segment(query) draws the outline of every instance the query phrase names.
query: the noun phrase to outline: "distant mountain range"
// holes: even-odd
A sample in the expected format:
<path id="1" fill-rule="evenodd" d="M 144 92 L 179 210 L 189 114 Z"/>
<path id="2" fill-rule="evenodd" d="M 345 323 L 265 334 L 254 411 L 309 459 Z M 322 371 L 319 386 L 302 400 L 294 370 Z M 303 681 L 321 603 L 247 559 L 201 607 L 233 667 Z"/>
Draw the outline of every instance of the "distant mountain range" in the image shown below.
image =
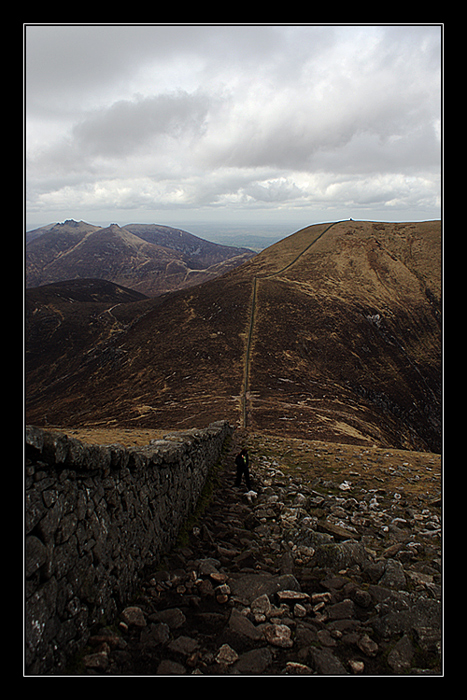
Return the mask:
<path id="1" fill-rule="evenodd" d="M 108 282 L 96 280 L 73 280 L 26 290 L 26 421 L 65 428 L 76 426 L 110 426 L 178 429 L 205 425 L 222 418 L 248 430 L 318 440 L 440 452 L 442 400 L 441 366 L 441 222 L 388 223 L 346 221 L 307 227 L 269 247 L 240 266 L 203 284 L 150 298 Z M 110 230 L 108 240 L 134 242 L 135 231 Z M 90 244 L 95 230 L 83 234 Z M 74 249 L 84 245 L 82 231 Z M 184 250 L 183 255 L 195 257 L 199 253 Z"/>
<path id="2" fill-rule="evenodd" d="M 254 256 L 255 252 L 249 249 L 212 243 L 180 229 L 157 225 L 130 224 L 124 227 L 114 224 L 104 228 L 81 222 L 69 220 L 62 223 L 53 224 L 28 232 L 26 239 L 25 266 L 26 287 L 30 288 L 56 282 L 77 279 L 104 279 L 140 292 L 148 296 L 155 296 L 170 291 L 193 286 L 214 278 L 242 264 Z"/>

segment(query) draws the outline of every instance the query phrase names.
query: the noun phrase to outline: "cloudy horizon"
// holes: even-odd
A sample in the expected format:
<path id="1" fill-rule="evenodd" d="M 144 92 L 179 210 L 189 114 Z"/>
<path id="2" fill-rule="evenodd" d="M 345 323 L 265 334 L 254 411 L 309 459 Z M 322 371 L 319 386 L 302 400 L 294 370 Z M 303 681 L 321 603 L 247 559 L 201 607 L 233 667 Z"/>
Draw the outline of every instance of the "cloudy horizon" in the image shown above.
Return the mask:
<path id="1" fill-rule="evenodd" d="M 442 25 L 83 25 L 25 24 L 25 216 L 27 229 L 70 218 L 95 223 L 158 223 L 187 228 L 205 223 L 222 226 L 285 224 L 291 230 L 319 222 L 346 219 L 405 221 L 441 218 Z"/>

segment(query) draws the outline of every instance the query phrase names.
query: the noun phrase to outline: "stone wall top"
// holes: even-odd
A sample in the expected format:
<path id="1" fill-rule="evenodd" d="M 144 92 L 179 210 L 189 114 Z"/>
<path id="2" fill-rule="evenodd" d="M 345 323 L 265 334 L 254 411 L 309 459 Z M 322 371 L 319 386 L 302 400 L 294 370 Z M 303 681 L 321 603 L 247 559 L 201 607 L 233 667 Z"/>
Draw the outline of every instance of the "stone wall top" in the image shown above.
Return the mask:
<path id="1" fill-rule="evenodd" d="M 28 424 L 25 431 L 26 459 L 39 460 L 49 467 L 58 469 L 71 468 L 78 471 L 100 471 L 104 472 L 125 467 L 132 469 L 175 463 L 186 449 L 214 437 L 231 434 L 233 429 L 227 421 L 217 421 L 202 429 L 193 429 L 168 433 L 163 439 L 150 440 L 148 445 L 136 447 L 126 447 L 118 443 L 110 444 L 89 444 L 59 431 L 51 431 Z"/>

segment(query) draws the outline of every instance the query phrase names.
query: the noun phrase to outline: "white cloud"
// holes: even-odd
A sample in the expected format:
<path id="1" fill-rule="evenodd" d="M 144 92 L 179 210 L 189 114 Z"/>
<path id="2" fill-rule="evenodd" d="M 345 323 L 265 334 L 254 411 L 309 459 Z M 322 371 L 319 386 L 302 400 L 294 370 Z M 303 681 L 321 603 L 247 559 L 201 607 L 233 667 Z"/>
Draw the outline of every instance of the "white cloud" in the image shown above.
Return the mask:
<path id="1" fill-rule="evenodd" d="M 53 213 L 81 210 L 80 218 L 103 208 L 113 213 L 112 220 L 119 221 L 119 212 L 136 210 L 149 213 L 167 210 L 224 210 L 227 217 L 238 209 L 297 210 L 313 213 L 318 202 L 331 211 L 346 206 L 352 212 L 387 209 L 400 218 L 439 216 L 440 168 L 440 27 L 424 26 L 315 26 L 80 26 L 34 26 L 26 28 L 26 53 L 27 207 L 29 214 L 44 223 L 55 219 Z"/>

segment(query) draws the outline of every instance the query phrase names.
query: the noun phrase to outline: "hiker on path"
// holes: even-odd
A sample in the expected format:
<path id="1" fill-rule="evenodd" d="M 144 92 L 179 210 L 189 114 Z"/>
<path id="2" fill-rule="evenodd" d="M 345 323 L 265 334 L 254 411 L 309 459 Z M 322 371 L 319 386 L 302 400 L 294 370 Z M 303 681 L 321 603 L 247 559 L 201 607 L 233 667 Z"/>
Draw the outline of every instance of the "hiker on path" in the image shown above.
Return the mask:
<path id="1" fill-rule="evenodd" d="M 249 460 L 247 448 L 243 448 L 240 453 L 236 456 L 235 462 L 237 470 L 236 477 L 235 486 L 239 487 L 241 484 L 242 474 L 245 478 L 245 481 L 248 489 L 251 490 L 251 485 L 249 473 Z"/>

